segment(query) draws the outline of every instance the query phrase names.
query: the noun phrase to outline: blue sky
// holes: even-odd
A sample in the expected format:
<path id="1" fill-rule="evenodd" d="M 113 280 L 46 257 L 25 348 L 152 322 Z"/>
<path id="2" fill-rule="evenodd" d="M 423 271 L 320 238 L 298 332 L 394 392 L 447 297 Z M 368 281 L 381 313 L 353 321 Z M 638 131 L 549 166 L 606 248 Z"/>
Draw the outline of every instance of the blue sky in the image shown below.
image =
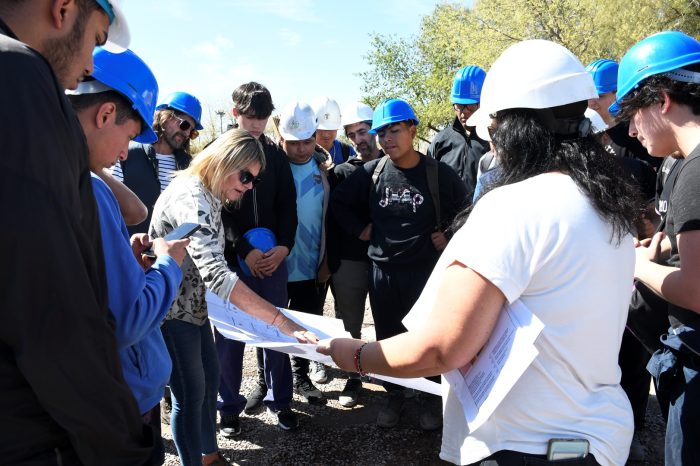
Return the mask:
<path id="1" fill-rule="evenodd" d="M 220 109 L 230 113 L 230 94 L 236 86 L 249 81 L 257 81 L 270 88 L 276 108 L 280 109 L 287 103 L 296 99 L 309 101 L 317 96 L 327 95 L 343 105 L 362 98 L 361 80 L 356 73 L 368 69 L 364 57 L 369 50 L 370 34 L 375 32 L 403 38 L 419 32 L 421 17 L 431 14 L 438 0 L 362 0 L 346 1 L 324 0 L 127 0 L 122 3 L 132 34 L 131 49 L 145 60 L 154 72 L 159 82 L 161 98 L 175 90 L 189 91 L 204 103 L 204 119 L 213 114 Z"/>

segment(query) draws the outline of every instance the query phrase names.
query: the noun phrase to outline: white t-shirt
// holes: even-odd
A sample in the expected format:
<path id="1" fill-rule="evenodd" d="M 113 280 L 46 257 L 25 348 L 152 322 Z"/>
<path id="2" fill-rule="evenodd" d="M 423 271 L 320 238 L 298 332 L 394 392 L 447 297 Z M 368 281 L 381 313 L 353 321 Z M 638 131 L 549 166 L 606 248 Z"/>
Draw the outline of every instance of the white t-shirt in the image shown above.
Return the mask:
<path id="1" fill-rule="evenodd" d="M 590 443 L 590 451 L 601 465 L 620 465 L 625 463 L 633 433 L 633 420 L 630 404 L 619 384 L 621 373 L 618 364 L 618 355 L 632 289 L 635 254 L 631 236 L 624 237 L 619 247 L 611 236 L 611 229 L 569 177 L 551 172 L 489 192 L 477 203 L 466 224 L 455 235 L 442 255 L 416 306 L 434 302 L 441 277 L 449 264 L 458 261 L 478 272 L 501 290 L 509 302 L 519 299 L 546 325 L 536 343 L 539 355 L 484 425 L 469 435 L 462 407 L 456 395 L 443 384 L 444 423 L 441 458 L 457 464 L 470 464 L 501 450 L 512 450 L 535 454 L 545 454 L 549 438 L 586 438 Z"/>

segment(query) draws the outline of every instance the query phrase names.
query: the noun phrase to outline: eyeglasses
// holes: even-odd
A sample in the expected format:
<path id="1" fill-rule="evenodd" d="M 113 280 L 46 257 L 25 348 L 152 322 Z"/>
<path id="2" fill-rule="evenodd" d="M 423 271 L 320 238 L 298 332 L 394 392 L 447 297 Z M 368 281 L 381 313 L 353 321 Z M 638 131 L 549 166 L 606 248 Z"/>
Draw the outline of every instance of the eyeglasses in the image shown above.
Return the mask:
<path id="1" fill-rule="evenodd" d="M 239 173 L 239 181 L 244 185 L 253 183 L 252 184 L 253 186 L 257 185 L 261 180 L 262 179 L 258 176 L 254 176 L 250 171 L 246 170 L 241 170 Z"/>
<path id="2" fill-rule="evenodd" d="M 179 117 L 173 113 L 172 117 L 179 122 L 178 125 L 179 129 L 183 131 L 190 131 L 190 139 L 195 139 L 198 137 L 199 133 L 188 120 Z"/>
<path id="3" fill-rule="evenodd" d="M 455 110 L 461 113 L 464 113 L 465 109 L 472 113 L 474 113 L 479 108 L 479 104 L 465 104 L 467 105 L 459 104 L 453 104 Z"/>

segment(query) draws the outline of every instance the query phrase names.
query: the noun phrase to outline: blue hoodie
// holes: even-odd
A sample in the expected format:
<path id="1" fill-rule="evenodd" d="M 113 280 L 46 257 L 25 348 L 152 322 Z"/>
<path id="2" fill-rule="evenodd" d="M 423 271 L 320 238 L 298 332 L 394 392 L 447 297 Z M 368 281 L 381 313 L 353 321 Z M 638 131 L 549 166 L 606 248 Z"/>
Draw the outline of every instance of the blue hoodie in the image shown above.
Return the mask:
<path id="1" fill-rule="evenodd" d="M 115 196 L 104 182 L 93 174 L 92 179 L 94 193 L 98 206 L 108 287 L 108 304 L 116 323 L 115 331 L 124 377 L 138 404 L 141 413 L 145 413 L 158 404 L 170 375 L 172 364 L 160 330 L 160 326 L 177 294 L 182 277 L 180 266 L 169 256 L 159 256 L 152 267 L 145 274 L 136 260 L 131 249 L 129 236 Z"/>

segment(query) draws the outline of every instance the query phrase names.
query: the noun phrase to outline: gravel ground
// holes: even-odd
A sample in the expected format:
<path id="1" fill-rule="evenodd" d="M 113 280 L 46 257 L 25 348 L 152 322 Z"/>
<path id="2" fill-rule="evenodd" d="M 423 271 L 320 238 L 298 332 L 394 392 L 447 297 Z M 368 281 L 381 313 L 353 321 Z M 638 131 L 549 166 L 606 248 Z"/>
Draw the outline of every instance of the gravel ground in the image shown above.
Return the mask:
<path id="1" fill-rule="evenodd" d="M 418 426 L 418 411 L 416 400 L 408 400 L 398 426 L 392 429 L 381 429 L 375 425 L 376 413 L 383 403 L 383 388 L 373 383 L 364 383 L 357 406 L 350 408 L 339 406 L 337 398 L 346 383 L 338 370 L 329 369 L 331 380 L 325 385 L 317 385 L 329 401 L 324 405 L 312 405 L 304 402 L 296 393 L 291 407 L 299 414 L 300 427 L 295 431 L 285 432 L 277 428 L 271 415 L 264 411 L 254 416 L 241 415 L 242 434 L 233 440 L 219 436 L 218 441 L 221 450 L 227 458 L 240 465 L 315 465 L 332 466 L 355 465 L 446 465 L 450 464 L 439 459 L 441 432 L 424 432 Z M 639 438 L 646 451 L 646 461 L 629 465 L 663 466 L 663 441 L 665 427 L 654 395 L 648 403 L 646 426 Z M 245 352 L 244 375 L 241 392 L 246 394 L 254 388 L 256 367 L 254 348 L 248 347 Z M 179 463 L 169 426 L 162 425 L 166 449 L 166 465 L 175 466 Z M 367 308 L 363 329 L 363 338 L 374 340 L 373 317 Z M 324 311 L 325 315 L 334 316 L 332 299 L 328 299 Z"/>

